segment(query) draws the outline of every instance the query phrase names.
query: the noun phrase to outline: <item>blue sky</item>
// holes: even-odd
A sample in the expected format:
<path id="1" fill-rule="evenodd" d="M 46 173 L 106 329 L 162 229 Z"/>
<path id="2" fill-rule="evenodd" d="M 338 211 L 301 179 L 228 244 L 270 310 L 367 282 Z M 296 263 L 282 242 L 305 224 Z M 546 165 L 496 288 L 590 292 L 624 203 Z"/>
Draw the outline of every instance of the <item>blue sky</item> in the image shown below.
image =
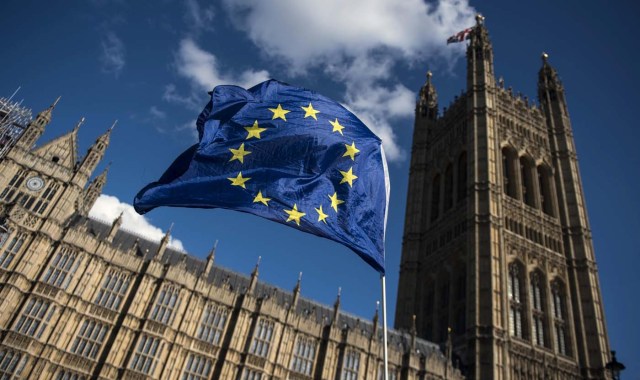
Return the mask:
<path id="1" fill-rule="evenodd" d="M 595 246 L 611 346 L 627 366 L 624 378 L 640 379 L 640 333 L 636 323 L 640 318 L 640 279 L 636 268 L 640 267 L 640 202 L 638 197 L 640 156 L 636 148 L 638 139 L 637 114 L 639 75 L 634 63 L 640 58 L 634 43 L 637 6 L 634 2 L 613 2 L 607 7 L 596 1 L 486 2 L 447 1 L 424 3 L 419 0 L 327 1 L 316 3 L 293 1 L 254 2 L 247 0 L 139 2 L 101 0 L 60 2 L 5 1 L 0 17 L 3 57 L 0 69 L 0 96 L 9 96 L 21 85 L 17 98 L 38 113 L 59 95 L 63 96 L 43 139 L 47 140 L 69 131 L 83 115 L 88 119 L 80 131 L 80 154 L 118 118 L 109 151 L 99 170 L 111 160 L 112 164 L 98 214 L 107 219 L 125 210 L 126 227 L 157 237 L 174 222 L 173 235 L 191 255 L 204 256 L 218 239 L 217 264 L 248 274 L 261 255 L 260 279 L 290 290 L 302 270 L 302 295 L 326 303 L 333 303 L 338 287 L 342 287 L 343 309 L 369 319 L 373 315 L 380 291 L 378 274 L 344 247 L 253 216 L 221 210 L 156 209 L 145 219 L 135 217 L 128 207 L 138 189 L 157 178 L 179 153 L 196 141 L 194 121 L 207 99 L 207 91 L 217 84 L 252 85 L 269 77 L 316 90 L 347 105 L 383 138 L 390 161 L 392 195 L 387 234 L 388 314 L 392 326 L 403 228 L 414 97 L 431 68 L 442 108 L 466 86 L 463 44 L 445 46 L 446 36 L 472 25 L 475 12 L 483 13 L 494 45 L 495 69 L 515 91 L 534 99 L 541 52 L 546 50 L 563 81 L 567 94 Z"/>

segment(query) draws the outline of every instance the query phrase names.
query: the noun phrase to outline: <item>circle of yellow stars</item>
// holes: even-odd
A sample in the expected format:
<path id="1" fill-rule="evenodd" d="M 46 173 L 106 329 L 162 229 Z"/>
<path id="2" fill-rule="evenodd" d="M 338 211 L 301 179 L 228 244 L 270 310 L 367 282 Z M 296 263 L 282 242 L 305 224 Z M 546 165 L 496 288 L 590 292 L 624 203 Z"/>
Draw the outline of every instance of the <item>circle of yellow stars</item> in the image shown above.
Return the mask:
<path id="1" fill-rule="evenodd" d="M 300 226 L 301 219 L 308 214 L 299 209 L 295 202 L 292 208 L 283 210 L 287 217 L 286 222 L 292 222 Z M 237 161 L 244 165 L 245 157 L 253 153 L 245 149 L 245 144 L 243 141 L 237 149 L 230 148 L 231 156 L 228 162 Z M 260 127 L 256 119 L 251 126 L 244 127 L 247 133 L 244 141 L 252 139 L 261 139 L 261 134 L 269 129 Z M 338 170 L 342 176 L 339 184 L 346 184 L 351 188 L 353 184 L 359 177 L 353 173 L 353 165 L 346 171 Z M 272 115 L 272 120 L 280 119 L 286 122 L 286 115 L 292 111 L 284 109 L 280 103 L 274 108 L 268 108 Z M 240 170 L 236 176 L 228 178 L 231 186 L 239 186 L 246 190 L 246 183 L 251 180 L 251 177 L 244 177 Z M 361 153 L 353 140 L 351 144 L 344 144 L 345 151 L 342 157 L 349 157 L 351 161 L 355 161 L 356 155 Z M 312 118 L 316 121 L 318 121 L 317 115 L 322 112 L 313 107 L 312 101 L 306 106 L 299 107 L 305 112 L 303 118 Z M 338 198 L 337 191 L 332 194 L 327 194 L 330 203 L 330 207 L 336 215 L 339 210 L 339 206 L 346 202 Z M 255 196 L 252 203 L 259 203 L 265 206 L 269 207 L 269 203 L 272 199 L 263 194 L 263 190 L 259 190 Z M 327 223 L 327 219 L 330 217 L 325 211 L 321 203 L 317 208 L 313 207 L 317 216 L 317 222 Z M 336 118 L 332 121 L 328 121 L 332 128 L 332 133 L 338 133 L 343 137 L 345 126 L 341 125 L 339 120 Z"/>

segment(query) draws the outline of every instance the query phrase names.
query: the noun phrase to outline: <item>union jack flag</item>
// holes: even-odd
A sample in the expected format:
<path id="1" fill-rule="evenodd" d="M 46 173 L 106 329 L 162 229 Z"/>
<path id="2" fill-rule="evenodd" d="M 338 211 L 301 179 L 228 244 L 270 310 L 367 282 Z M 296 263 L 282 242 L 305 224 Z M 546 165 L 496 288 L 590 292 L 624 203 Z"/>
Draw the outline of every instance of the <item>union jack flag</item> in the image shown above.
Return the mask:
<path id="1" fill-rule="evenodd" d="M 465 40 L 470 39 L 470 34 L 473 29 L 474 28 L 467 28 L 453 35 L 447 39 L 447 44 L 461 42 Z"/>

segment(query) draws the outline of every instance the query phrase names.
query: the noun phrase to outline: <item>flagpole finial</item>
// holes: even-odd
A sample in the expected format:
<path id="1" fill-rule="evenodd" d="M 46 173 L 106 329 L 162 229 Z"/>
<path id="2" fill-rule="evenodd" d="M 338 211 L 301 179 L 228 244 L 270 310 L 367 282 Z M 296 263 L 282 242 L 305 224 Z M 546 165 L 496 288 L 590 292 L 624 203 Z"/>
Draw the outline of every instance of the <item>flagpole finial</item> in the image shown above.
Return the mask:
<path id="1" fill-rule="evenodd" d="M 547 63 L 548 61 L 549 55 L 545 52 L 543 52 L 541 56 L 543 61 L 543 63 Z"/>
<path id="2" fill-rule="evenodd" d="M 427 80 L 427 84 L 431 84 L 431 79 L 433 74 L 432 73 L 429 69 L 426 74 Z"/>
<path id="3" fill-rule="evenodd" d="M 476 18 L 477 25 L 482 25 L 485 19 L 485 17 L 481 14 L 477 14 L 475 18 Z"/>

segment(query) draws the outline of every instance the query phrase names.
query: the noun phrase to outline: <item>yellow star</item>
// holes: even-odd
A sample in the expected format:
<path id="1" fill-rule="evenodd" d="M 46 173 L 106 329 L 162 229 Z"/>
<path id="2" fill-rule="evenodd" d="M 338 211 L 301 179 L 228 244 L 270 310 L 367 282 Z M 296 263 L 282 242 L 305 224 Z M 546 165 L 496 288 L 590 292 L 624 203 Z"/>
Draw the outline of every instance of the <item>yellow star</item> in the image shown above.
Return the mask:
<path id="1" fill-rule="evenodd" d="M 329 216 L 323 212 L 322 205 L 319 206 L 321 207 L 315 209 L 318 214 L 318 221 L 321 221 L 325 223 L 325 224 L 327 223 L 325 219 Z"/>
<path id="2" fill-rule="evenodd" d="M 353 174 L 352 169 L 351 167 L 348 172 L 340 171 L 340 172 L 343 176 L 343 178 L 340 183 L 340 184 L 344 183 L 348 183 L 352 188 L 353 181 L 358 178 L 358 177 Z"/>
<path id="3" fill-rule="evenodd" d="M 252 152 L 246 151 L 244 149 L 244 143 L 242 143 L 240 147 L 237 149 L 228 149 L 232 152 L 233 156 L 229 161 L 230 162 L 234 160 L 239 160 L 242 164 L 245 156 L 251 153 Z"/>
<path id="4" fill-rule="evenodd" d="M 272 120 L 277 119 L 275 118 L 280 118 L 286 121 L 286 119 L 285 115 L 291 111 L 287 110 L 286 110 L 282 108 L 280 104 L 278 104 L 277 108 L 269 108 L 270 111 L 274 113 L 273 114 Z"/>
<path id="5" fill-rule="evenodd" d="M 328 195 L 331 201 L 331 206 L 336 212 L 338 211 L 337 206 L 345 202 L 343 200 L 339 200 L 337 196 L 337 192 L 333 192 L 335 193 L 332 195 Z"/>
<path id="6" fill-rule="evenodd" d="M 245 127 L 248 133 L 246 140 L 247 140 L 253 137 L 259 139 L 261 138 L 260 133 L 266 130 L 266 128 L 260 128 L 256 119 L 252 127 Z"/>
<path id="7" fill-rule="evenodd" d="M 311 117 L 315 119 L 317 122 L 317 118 L 316 114 L 321 112 L 314 109 L 311 103 L 310 102 L 308 107 L 301 107 L 305 112 L 304 118 Z"/>
<path id="8" fill-rule="evenodd" d="M 336 119 L 336 120 L 332 122 L 331 120 L 330 123 L 333 127 L 332 133 L 333 132 L 339 132 L 342 136 L 343 134 L 342 130 L 345 128 L 341 125 L 340 124 L 337 118 Z"/>
<path id="9" fill-rule="evenodd" d="M 298 211 L 297 206 L 295 203 L 292 210 L 284 210 L 289 216 L 286 222 L 295 221 L 299 227 L 300 223 L 300 218 L 306 215 L 305 213 Z"/>
<path id="10" fill-rule="evenodd" d="M 260 193 L 262 192 L 260 190 L 255 198 L 254 197 L 253 203 L 261 202 L 262 203 L 267 206 L 268 206 L 268 202 L 272 199 L 270 198 L 262 197 L 264 196 Z"/>
<path id="11" fill-rule="evenodd" d="M 352 158 L 352 160 L 355 160 L 355 155 L 361 151 L 357 149 L 355 145 L 355 142 L 351 142 L 353 143 L 350 145 L 345 144 L 346 150 L 342 157 L 344 157 L 348 156 Z"/>
<path id="12" fill-rule="evenodd" d="M 245 183 L 246 182 L 252 178 L 243 178 L 241 173 L 240 171 L 236 178 L 227 178 L 232 182 L 231 185 L 234 186 L 240 186 L 246 190 Z"/>

